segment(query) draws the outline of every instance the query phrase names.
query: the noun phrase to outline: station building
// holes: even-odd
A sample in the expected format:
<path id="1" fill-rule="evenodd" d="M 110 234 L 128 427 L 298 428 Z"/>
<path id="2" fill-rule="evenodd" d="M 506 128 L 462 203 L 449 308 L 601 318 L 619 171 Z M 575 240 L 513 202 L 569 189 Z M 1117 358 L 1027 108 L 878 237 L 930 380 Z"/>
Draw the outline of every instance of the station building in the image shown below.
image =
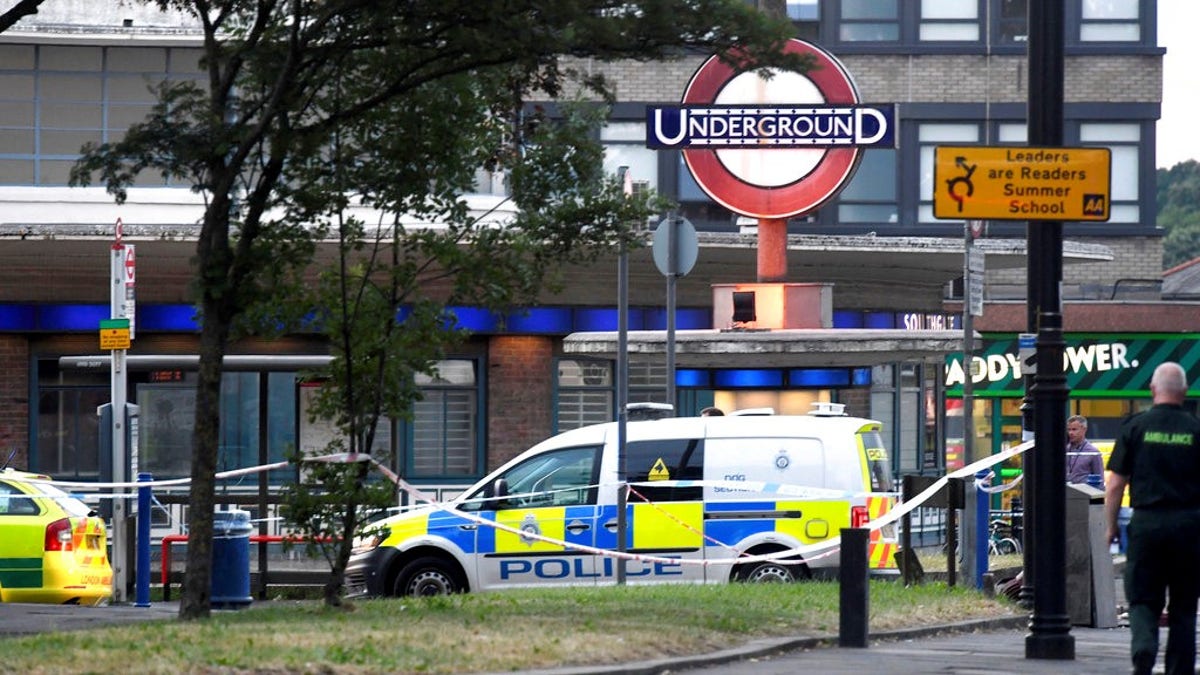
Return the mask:
<path id="1" fill-rule="evenodd" d="M 636 187 L 669 195 L 698 232 L 698 264 L 678 282 L 676 408 L 684 416 L 714 404 L 727 409 L 762 407 L 803 414 L 814 400 L 846 403 L 850 412 L 884 421 L 896 473 L 944 471 L 955 446 L 953 356 L 962 350 L 963 222 L 933 218 L 933 155 L 936 145 L 1024 144 L 1026 111 L 1025 2 L 1018 0 L 803 0 L 786 2 L 798 37 L 820 45 L 844 63 L 865 102 L 898 106 L 899 147 L 868 150 L 850 185 L 815 213 L 788 221 L 787 282 L 814 288 L 819 300 L 805 327 L 770 337 L 728 339 L 733 318 L 716 307 L 717 289 L 757 281 L 754 225 L 707 198 L 684 167 L 679 152 L 645 148 L 645 106 L 675 103 L 706 54 L 663 63 L 586 64 L 619 83 L 611 122 L 600 131 L 610 168 L 630 167 Z M 61 0 L 0 35 L 0 368 L 0 446 L 16 466 L 71 479 L 98 480 L 111 473 L 95 409 L 111 399 L 109 368 L 97 341 L 97 324 L 109 314 L 109 249 L 120 217 L 125 241 L 136 246 L 136 334 L 130 351 L 128 399 L 139 406 L 138 466 L 163 478 L 187 475 L 198 331 L 188 287 L 202 201 L 188 188 L 146 175 L 120 208 L 99 188 L 67 188 L 68 173 L 82 143 L 112 139 L 150 110 L 149 80 L 200 77 L 198 34 L 182 18 L 138 5 Z M 1156 3 L 1067 1 L 1065 136 L 1068 146 L 1108 147 L 1112 152 L 1111 218 L 1108 223 L 1066 224 L 1064 296 L 1068 342 L 1113 365 L 1120 343 L 1128 379 L 1092 378 L 1072 401 L 1073 410 L 1106 421 L 1148 400 L 1143 373 L 1168 356 L 1190 365 L 1200 321 L 1185 303 L 1162 301 L 1162 232 L 1155 224 L 1155 127 L 1161 98 L 1162 50 L 1156 43 Z M 434 494 L 451 495 L 532 444 L 558 431 L 615 418 L 616 393 L 617 263 L 615 256 L 573 271 L 565 288 L 499 321 L 468 306 L 454 310 L 476 335 L 429 378 L 411 421 L 395 421 L 384 436 L 397 471 Z M 306 360 L 329 354 L 318 335 L 294 335 L 277 341 L 234 344 L 223 387 L 221 470 L 276 460 L 320 434 L 303 414 L 306 391 L 296 380 Z M 1002 352 L 1024 325 L 1026 223 L 993 220 L 979 244 L 986 254 L 985 312 L 975 320 L 984 359 Z M 665 284 L 647 248 L 629 256 L 630 402 L 662 401 L 667 390 Z M 1012 439 L 1013 386 L 987 381 L 976 400 L 976 434 L 995 450 Z M 505 199 L 504 177 L 481 173 L 470 207 L 485 214 Z"/>

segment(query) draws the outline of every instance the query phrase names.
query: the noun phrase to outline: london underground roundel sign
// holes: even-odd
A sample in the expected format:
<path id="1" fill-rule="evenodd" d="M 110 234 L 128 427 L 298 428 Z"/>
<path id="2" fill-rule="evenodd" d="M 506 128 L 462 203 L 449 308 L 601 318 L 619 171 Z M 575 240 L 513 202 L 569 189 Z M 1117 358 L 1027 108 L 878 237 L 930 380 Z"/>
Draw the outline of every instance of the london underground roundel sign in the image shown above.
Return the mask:
<path id="1" fill-rule="evenodd" d="M 861 106 L 856 86 L 840 62 L 822 49 L 801 40 L 789 40 L 786 52 L 812 55 L 816 66 L 807 73 L 777 71 L 767 80 L 751 72 L 739 72 L 715 55 L 703 63 L 689 82 L 680 106 L 649 106 L 647 112 L 647 146 L 659 148 L 679 147 L 695 180 L 710 197 L 736 213 L 759 218 L 783 218 L 811 212 L 836 195 L 853 176 L 865 147 L 895 146 L 894 109 Z"/>

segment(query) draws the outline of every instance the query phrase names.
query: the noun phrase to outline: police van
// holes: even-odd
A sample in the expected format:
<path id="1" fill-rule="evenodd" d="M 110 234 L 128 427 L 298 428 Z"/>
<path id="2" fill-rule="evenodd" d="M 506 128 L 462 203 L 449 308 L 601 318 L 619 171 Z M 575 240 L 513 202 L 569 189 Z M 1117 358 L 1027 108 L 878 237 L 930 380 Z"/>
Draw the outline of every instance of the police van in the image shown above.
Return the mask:
<path id="1" fill-rule="evenodd" d="M 346 572 L 349 592 L 378 596 L 429 595 L 529 586 L 614 584 L 622 558 L 626 583 L 765 581 L 790 581 L 835 573 L 839 560 L 836 538 L 843 527 L 861 526 L 885 514 L 895 501 L 887 451 L 883 445 L 879 422 L 844 415 L 838 404 L 822 404 L 810 415 L 737 415 L 628 421 L 624 457 L 618 455 L 618 423 L 605 423 L 565 432 L 533 446 L 450 502 L 424 505 L 370 524 L 357 541 Z M 868 556 L 873 574 L 896 574 L 894 526 L 871 530 Z M 618 546 L 621 462 L 628 484 L 624 547 Z"/>

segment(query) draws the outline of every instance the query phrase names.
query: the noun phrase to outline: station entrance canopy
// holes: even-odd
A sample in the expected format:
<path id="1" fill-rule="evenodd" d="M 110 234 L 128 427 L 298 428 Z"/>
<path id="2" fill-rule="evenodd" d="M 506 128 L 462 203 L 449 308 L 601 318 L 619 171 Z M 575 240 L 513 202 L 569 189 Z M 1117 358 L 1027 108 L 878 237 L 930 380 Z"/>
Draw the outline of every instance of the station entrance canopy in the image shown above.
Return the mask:
<path id="1" fill-rule="evenodd" d="M 678 331 L 674 337 L 677 366 L 691 368 L 833 367 L 866 366 L 910 360 L 940 360 L 963 349 L 963 332 L 958 330 L 841 329 L 805 329 L 799 330 L 744 331 L 736 330 L 696 330 Z M 567 335 L 562 346 L 566 353 L 581 356 L 615 358 L 617 354 L 618 332 L 580 332 Z M 665 331 L 630 331 L 628 335 L 628 352 L 632 355 L 666 355 L 667 335 Z"/>

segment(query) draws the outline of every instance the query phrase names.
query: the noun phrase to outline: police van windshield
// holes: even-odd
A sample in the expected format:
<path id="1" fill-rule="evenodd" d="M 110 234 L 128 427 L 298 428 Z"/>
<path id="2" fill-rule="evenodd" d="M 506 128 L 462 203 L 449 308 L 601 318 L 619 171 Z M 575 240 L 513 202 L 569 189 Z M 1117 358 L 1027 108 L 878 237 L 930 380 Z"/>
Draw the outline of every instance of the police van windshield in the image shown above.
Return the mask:
<path id="1" fill-rule="evenodd" d="M 876 492 L 893 492 L 893 484 L 888 451 L 884 445 L 882 435 L 877 431 L 865 431 L 860 433 L 861 442 L 868 465 L 868 471 L 871 482 L 871 491 Z"/>

